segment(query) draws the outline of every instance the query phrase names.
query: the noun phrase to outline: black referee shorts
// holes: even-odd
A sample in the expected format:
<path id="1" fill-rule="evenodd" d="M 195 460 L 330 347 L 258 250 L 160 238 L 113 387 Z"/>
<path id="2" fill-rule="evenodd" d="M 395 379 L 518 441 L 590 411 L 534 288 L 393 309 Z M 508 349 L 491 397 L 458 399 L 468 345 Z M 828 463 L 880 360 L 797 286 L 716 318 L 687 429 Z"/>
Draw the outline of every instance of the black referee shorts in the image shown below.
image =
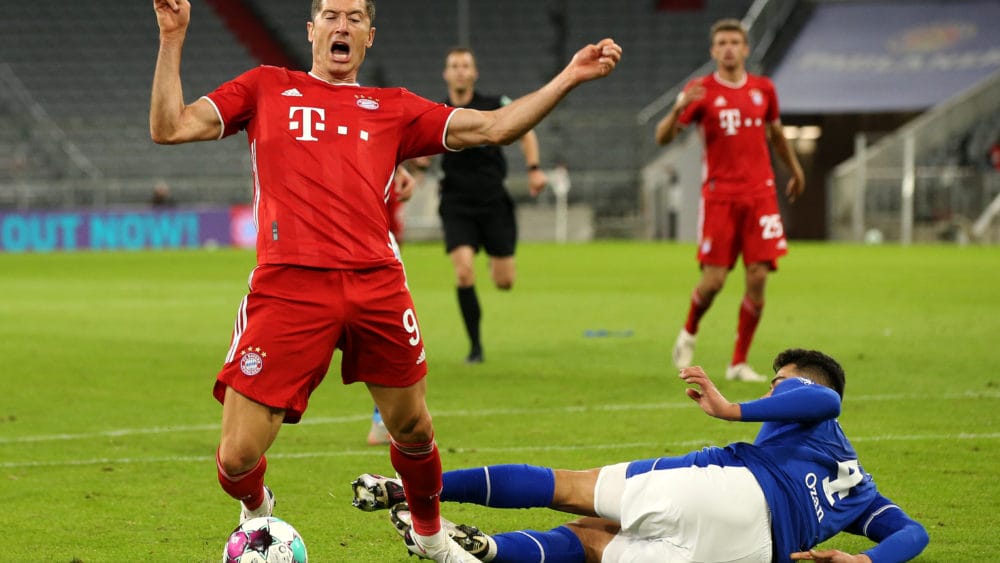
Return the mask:
<path id="1" fill-rule="evenodd" d="M 491 203 L 477 206 L 453 204 L 443 200 L 439 208 L 439 214 L 443 224 L 446 254 L 460 246 L 472 246 L 477 253 L 482 246 L 488 255 L 494 257 L 508 257 L 514 255 L 517 239 L 517 229 L 514 202 L 508 197 Z"/>

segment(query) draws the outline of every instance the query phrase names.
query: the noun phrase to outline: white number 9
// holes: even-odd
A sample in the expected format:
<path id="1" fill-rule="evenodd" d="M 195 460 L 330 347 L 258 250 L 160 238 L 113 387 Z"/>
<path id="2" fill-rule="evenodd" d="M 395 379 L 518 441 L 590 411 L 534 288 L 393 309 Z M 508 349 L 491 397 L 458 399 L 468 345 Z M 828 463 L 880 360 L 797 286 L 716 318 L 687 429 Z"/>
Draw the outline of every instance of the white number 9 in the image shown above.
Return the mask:
<path id="1" fill-rule="evenodd" d="M 412 336 L 407 340 L 411 346 L 416 346 L 420 341 L 420 333 L 415 314 L 412 309 L 407 309 L 403 314 L 402 321 L 404 329 Z"/>

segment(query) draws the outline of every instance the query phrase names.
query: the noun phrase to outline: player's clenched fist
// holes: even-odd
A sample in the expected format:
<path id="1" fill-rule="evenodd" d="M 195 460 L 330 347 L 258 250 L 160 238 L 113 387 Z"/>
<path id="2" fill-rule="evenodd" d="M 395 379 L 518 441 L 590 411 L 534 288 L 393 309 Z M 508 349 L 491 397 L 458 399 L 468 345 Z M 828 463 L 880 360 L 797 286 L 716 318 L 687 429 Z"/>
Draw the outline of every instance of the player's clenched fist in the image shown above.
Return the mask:
<path id="1" fill-rule="evenodd" d="M 185 32 L 190 20 L 191 3 L 187 0 L 154 0 L 153 4 L 161 34 L 162 35 L 167 35 Z"/>
<path id="2" fill-rule="evenodd" d="M 576 72 L 576 76 L 579 82 L 583 82 L 603 77 L 609 74 L 617 65 L 621 58 L 622 48 L 611 39 L 607 38 L 596 44 L 587 45 L 575 54 L 570 64 Z"/>

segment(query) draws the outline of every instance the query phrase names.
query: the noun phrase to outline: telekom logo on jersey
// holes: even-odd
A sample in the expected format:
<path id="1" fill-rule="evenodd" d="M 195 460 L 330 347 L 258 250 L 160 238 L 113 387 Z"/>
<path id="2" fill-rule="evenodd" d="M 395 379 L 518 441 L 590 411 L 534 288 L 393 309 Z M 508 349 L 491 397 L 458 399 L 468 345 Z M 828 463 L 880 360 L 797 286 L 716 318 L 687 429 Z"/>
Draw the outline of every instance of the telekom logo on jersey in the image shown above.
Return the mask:
<path id="1" fill-rule="evenodd" d="M 726 131 L 726 135 L 736 135 L 741 123 L 740 109 L 724 109 L 719 111 L 719 116 L 720 126 Z"/>
<path id="2" fill-rule="evenodd" d="M 759 127 L 763 125 L 764 121 L 760 116 L 755 118 L 749 117 L 743 119 L 739 108 L 728 108 L 719 110 L 719 119 L 720 127 L 725 130 L 726 136 L 733 136 L 737 134 L 739 129 L 754 126 Z"/>
<path id="3" fill-rule="evenodd" d="M 313 133 L 326 131 L 325 114 L 325 109 L 305 106 L 293 106 L 289 108 L 289 129 L 292 131 L 301 131 L 300 136 L 296 137 L 296 140 L 305 141 L 316 141 L 320 140 Z M 348 135 L 348 126 L 340 125 L 337 128 L 337 134 L 342 135 Z M 369 135 L 367 131 L 361 130 L 358 136 L 364 141 L 368 141 Z"/>

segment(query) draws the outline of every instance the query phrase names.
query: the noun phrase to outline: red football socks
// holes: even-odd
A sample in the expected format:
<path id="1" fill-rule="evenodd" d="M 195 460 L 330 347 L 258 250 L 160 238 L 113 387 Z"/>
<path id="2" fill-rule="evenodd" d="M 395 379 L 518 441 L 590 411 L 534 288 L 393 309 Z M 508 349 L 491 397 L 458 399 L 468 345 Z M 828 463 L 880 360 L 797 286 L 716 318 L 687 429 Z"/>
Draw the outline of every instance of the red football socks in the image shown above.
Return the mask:
<path id="1" fill-rule="evenodd" d="M 217 468 L 219 481 L 224 491 L 234 498 L 241 501 L 248 509 L 253 510 L 259 507 L 264 500 L 264 476 L 267 465 L 266 457 L 262 455 L 256 466 L 249 471 L 233 476 L 228 475 L 223 469 L 217 453 Z"/>
<path id="2" fill-rule="evenodd" d="M 696 290 L 692 294 L 688 317 L 685 325 L 685 329 L 689 334 L 693 335 L 697 334 L 699 322 L 702 317 L 711 305 L 711 301 L 703 300 Z"/>
<path id="3" fill-rule="evenodd" d="M 745 295 L 740 307 L 737 331 L 737 337 L 731 365 L 734 365 L 746 362 L 747 355 L 762 313 L 764 302 L 757 304 Z"/>
<path id="4" fill-rule="evenodd" d="M 438 449 L 433 440 L 423 444 L 404 444 L 393 441 L 390 447 L 391 463 L 402 480 L 406 498 L 412 518 L 413 528 L 416 533 L 422 536 L 430 536 L 440 531 L 440 510 L 439 497 L 442 486 L 442 467 Z"/>

